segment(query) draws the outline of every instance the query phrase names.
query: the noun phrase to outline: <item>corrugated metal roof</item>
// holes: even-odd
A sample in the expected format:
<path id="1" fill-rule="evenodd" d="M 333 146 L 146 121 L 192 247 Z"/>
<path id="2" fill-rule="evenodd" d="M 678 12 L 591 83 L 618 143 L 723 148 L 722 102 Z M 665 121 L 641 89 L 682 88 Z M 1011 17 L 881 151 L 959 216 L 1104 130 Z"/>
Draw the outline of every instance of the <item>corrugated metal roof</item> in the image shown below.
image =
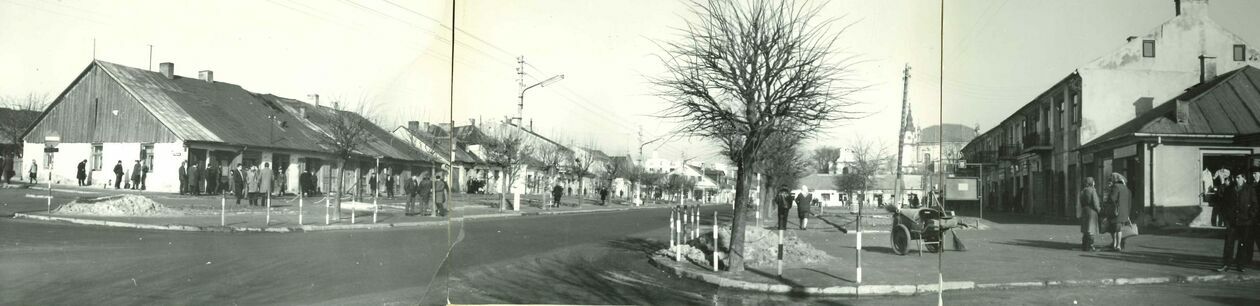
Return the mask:
<path id="1" fill-rule="evenodd" d="M 219 81 L 207 82 L 200 79 L 183 77 L 167 78 L 160 73 L 97 60 L 92 62 L 114 78 L 163 124 L 184 141 L 222 143 L 232 145 L 278 148 L 322 152 L 329 152 L 332 148 L 328 145 L 329 133 L 322 127 L 339 112 L 353 116 L 357 120 L 366 120 L 357 114 L 315 106 L 296 100 L 250 92 L 237 85 Z M 402 160 L 421 161 L 433 161 L 434 159 L 398 140 L 375 124 L 368 132 L 369 139 L 360 153 L 367 156 L 380 156 Z M 299 118 L 302 107 L 306 109 L 306 118 Z"/>
<path id="2" fill-rule="evenodd" d="M 1103 142 L 1137 133 L 1186 134 L 1213 134 L 1236 135 L 1260 133 L 1260 69 L 1250 66 L 1245 66 L 1189 88 L 1183 93 L 1104 134 L 1084 146 L 1092 146 Z M 1186 101 L 1187 110 L 1183 123 L 1177 123 L 1177 101 Z"/>

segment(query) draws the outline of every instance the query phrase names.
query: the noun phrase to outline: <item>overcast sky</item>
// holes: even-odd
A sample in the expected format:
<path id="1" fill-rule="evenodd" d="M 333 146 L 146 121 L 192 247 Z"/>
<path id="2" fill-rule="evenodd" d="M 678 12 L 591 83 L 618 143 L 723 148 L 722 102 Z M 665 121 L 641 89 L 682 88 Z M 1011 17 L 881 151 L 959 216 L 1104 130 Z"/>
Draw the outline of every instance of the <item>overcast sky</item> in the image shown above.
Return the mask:
<path id="1" fill-rule="evenodd" d="M 442 122 L 449 120 L 452 9 L 449 1 L 366 0 L 362 1 L 59 1 L 0 0 L 0 95 L 24 95 L 29 92 L 57 94 L 92 60 L 94 48 L 98 59 L 145 69 L 149 64 L 149 45 L 153 45 L 153 63 L 175 61 L 177 75 L 195 76 L 197 70 L 215 70 L 216 80 L 237 84 L 251 91 L 302 99 L 312 92 L 350 104 L 368 100 L 389 126 L 411 120 Z M 894 145 L 902 89 L 901 72 L 905 64 L 912 66 L 909 94 L 917 126 L 935 125 L 943 86 L 946 121 L 987 129 L 1082 64 L 1118 47 L 1127 36 L 1145 33 L 1173 15 L 1172 0 L 1067 1 L 948 1 L 945 11 L 944 63 L 941 67 L 939 3 L 930 1 L 878 1 L 834 0 L 826 3 L 825 15 L 854 25 L 839 37 L 839 53 L 856 55 L 865 62 L 854 67 L 855 84 L 871 86 L 856 97 L 872 115 L 821 134 L 811 143 L 841 145 L 860 135 Z M 641 126 L 646 140 L 671 136 L 671 125 L 651 116 L 667 106 L 652 93 L 647 77 L 660 74 L 657 42 L 673 40 L 687 13 L 683 4 L 675 0 L 609 1 L 555 0 L 461 0 L 455 10 L 455 122 L 465 124 L 469 118 L 498 119 L 516 114 L 516 56 L 525 57 L 528 84 L 562 73 L 566 79 L 547 87 L 531 89 L 525 100 L 525 116 L 541 134 L 618 154 L 638 151 L 637 131 Z M 1213 0 L 1210 13 L 1216 21 L 1251 42 L 1260 41 L 1260 28 L 1254 20 L 1260 1 Z M 677 138 L 658 149 L 661 157 L 720 160 L 715 146 L 701 139 Z M 644 148 L 650 156 L 656 144 Z"/>

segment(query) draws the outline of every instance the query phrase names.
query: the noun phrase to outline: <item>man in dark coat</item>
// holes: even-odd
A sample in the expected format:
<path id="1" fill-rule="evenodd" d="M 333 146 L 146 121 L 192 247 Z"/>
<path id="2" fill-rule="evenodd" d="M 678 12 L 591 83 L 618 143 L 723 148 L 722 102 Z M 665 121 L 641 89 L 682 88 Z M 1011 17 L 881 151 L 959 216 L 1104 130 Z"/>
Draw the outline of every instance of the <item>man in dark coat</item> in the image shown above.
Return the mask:
<path id="1" fill-rule="evenodd" d="M 406 203 L 405 214 L 409 216 L 416 214 L 416 199 L 419 194 L 418 178 L 414 175 L 408 178 L 404 178 L 404 191 L 408 198 Z"/>
<path id="2" fill-rule="evenodd" d="M 561 202 L 562 197 L 564 193 L 564 188 L 557 184 L 553 187 L 552 194 L 553 198 L 553 202 L 552 206 L 555 207 L 559 207 Z"/>
<path id="3" fill-rule="evenodd" d="M 395 177 L 390 171 L 386 170 L 385 188 L 388 199 L 393 199 L 394 195 Z"/>
<path id="4" fill-rule="evenodd" d="M 76 176 L 78 182 L 78 186 L 85 186 L 85 180 L 87 175 L 86 172 L 86 164 L 87 160 L 83 160 L 77 165 L 77 169 Z"/>
<path id="5" fill-rule="evenodd" d="M 244 197 L 245 183 L 246 185 L 245 177 L 243 172 L 244 170 L 242 164 L 237 164 L 236 168 L 231 170 L 230 173 L 231 179 L 230 177 L 231 190 L 236 200 L 236 204 L 240 205 L 241 201 Z"/>
<path id="6" fill-rule="evenodd" d="M 141 175 L 142 171 L 140 161 L 136 159 L 132 167 L 131 176 L 131 189 L 135 190 L 139 190 Z"/>
<path id="7" fill-rule="evenodd" d="M 433 192 L 433 183 L 430 179 L 428 173 L 423 173 L 421 176 L 421 180 L 418 184 L 418 189 L 419 189 L 417 193 L 419 201 L 420 209 L 422 211 L 430 209 L 430 205 Z M 435 213 L 435 211 L 429 211 L 429 213 Z"/>
<path id="8" fill-rule="evenodd" d="M 201 190 L 201 186 L 203 179 L 203 169 L 201 163 L 198 161 L 194 161 L 194 163 L 190 169 L 189 174 L 189 193 L 192 195 L 200 195 Z"/>
<path id="9" fill-rule="evenodd" d="M 605 188 L 600 188 L 599 190 L 599 194 L 601 201 L 601 205 L 606 205 L 607 199 L 609 195 L 609 191 Z"/>
<path id="10" fill-rule="evenodd" d="M 206 191 L 207 194 L 215 194 L 218 192 L 219 188 L 218 184 L 220 175 L 220 167 L 217 161 L 208 166 L 205 171 Z"/>
<path id="11" fill-rule="evenodd" d="M 114 175 L 115 173 L 115 189 L 122 189 L 122 183 L 124 171 L 123 165 L 121 164 L 121 160 L 118 160 L 113 170 Z"/>
<path id="12" fill-rule="evenodd" d="M 371 189 L 369 189 L 373 198 L 374 198 L 378 195 L 377 190 L 378 192 L 378 185 L 377 174 L 373 170 L 369 175 L 368 183 L 370 188 Z"/>
<path id="13" fill-rule="evenodd" d="M 147 174 L 150 170 L 148 166 L 146 165 L 142 165 L 141 169 L 140 178 L 140 189 L 143 190 L 147 190 Z"/>
<path id="14" fill-rule="evenodd" d="M 777 211 L 777 229 L 782 230 L 786 229 L 788 216 L 792 206 L 793 200 L 789 190 L 787 188 L 785 184 L 777 190 L 773 201 Z"/>
<path id="15" fill-rule="evenodd" d="M 1228 198 L 1233 204 L 1230 209 L 1222 212 L 1221 216 L 1226 222 L 1226 234 L 1222 256 L 1222 266 L 1214 271 L 1221 272 L 1228 270 L 1231 266 L 1239 272 L 1244 272 L 1244 266 L 1250 263 L 1252 254 L 1251 235 L 1251 228 L 1256 216 L 1254 209 L 1258 206 L 1257 201 L 1256 187 L 1246 182 L 1243 173 L 1234 174 L 1234 185 Z"/>
<path id="16" fill-rule="evenodd" d="M 183 195 L 188 192 L 187 183 L 188 174 L 187 167 L 188 163 L 185 161 L 181 161 L 178 169 L 179 189 L 179 194 Z"/>

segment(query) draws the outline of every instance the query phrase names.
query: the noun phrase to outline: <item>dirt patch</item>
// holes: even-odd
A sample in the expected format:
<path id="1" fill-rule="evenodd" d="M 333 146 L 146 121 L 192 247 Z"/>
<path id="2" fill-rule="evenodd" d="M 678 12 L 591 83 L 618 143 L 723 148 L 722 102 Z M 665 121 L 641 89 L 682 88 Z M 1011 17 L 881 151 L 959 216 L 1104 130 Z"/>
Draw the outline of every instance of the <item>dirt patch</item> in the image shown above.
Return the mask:
<path id="1" fill-rule="evenodd" d="M 82 198 L 64 205 L 53 211 L 53 214 L 74 215 L 109 216 L 122 216 L 126 217 L 147 216 L 177 216 L 186 215 L 183 211 L 168 208 L 143 196 L 133 195 L 118 195 L 96 198 Z"/>

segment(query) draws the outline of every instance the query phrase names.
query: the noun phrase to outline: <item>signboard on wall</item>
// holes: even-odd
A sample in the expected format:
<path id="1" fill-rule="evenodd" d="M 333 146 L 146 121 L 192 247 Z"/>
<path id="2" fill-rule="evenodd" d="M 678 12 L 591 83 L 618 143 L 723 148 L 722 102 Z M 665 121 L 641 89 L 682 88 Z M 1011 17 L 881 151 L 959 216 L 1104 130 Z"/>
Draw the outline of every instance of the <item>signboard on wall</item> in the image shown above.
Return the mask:
<path id="1" fill-rule="evenodd" d="M 978 180 L 975 178 L 947 178 L 945 181 L 945 200 L 963 200 L 970 201 L 979 200 L 979 189 Z"/>
<path id="2" fill-rule="evenodd" d="M 1117 159 L 1134 156 L 1137 154 L 1137 145 L 1132 145 L 1128 146 L 1121 147 L 1114 149 L 1113 154 L 1113 159 Z"/>

